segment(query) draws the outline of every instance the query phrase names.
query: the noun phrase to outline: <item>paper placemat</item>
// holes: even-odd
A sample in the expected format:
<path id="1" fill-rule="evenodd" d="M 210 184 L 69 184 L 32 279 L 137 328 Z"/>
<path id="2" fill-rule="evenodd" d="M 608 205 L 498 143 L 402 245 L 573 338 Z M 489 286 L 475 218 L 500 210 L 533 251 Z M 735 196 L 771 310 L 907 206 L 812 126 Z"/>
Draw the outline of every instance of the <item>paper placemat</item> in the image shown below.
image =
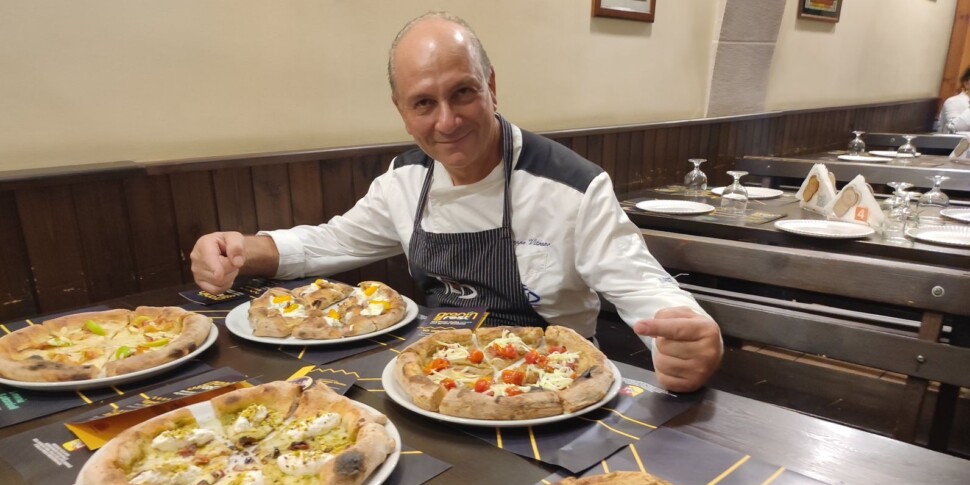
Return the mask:
<path id="1" fill-rule="evenodd" d="M 576 477 L 584 477 L 622 471 L 646 472 L 672 483 L 716 483 L 720 485 L 763 484 L 781 485 L 816 484 L 820 482 L 780 466 L 768 463 L 759 459 L 671 429 L 662 427 L 639 441 L 621 449 Z M 536 484 L 553 484 L 571 475 L 564 472 L 556 472 Z"/>

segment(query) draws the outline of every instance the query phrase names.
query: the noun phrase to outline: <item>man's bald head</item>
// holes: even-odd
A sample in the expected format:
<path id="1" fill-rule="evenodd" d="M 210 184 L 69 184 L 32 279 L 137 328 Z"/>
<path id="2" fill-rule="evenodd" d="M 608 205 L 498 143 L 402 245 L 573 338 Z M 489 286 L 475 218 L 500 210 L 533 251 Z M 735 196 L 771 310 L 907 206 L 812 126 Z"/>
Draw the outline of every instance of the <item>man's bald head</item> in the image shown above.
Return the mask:
<path id="1" fill-rule="evenodd" d="M 389 53 L 387 70 L 392 96 L 396 95 L 395 72 L 395 57 L 397 49 L 403 38 L 417 26 L 429 22 L 445 22 L 453 24 L 459 29 L 463 31 L 470 47 L 470 55 L 474 57 L 479 68 L 483 79 L 487 80 L 491 75 L 492 67 L 487 54 L 478 37 L 468 24 L 461 18 L 447 12 L 439 11 L 433 11 L 424 14 L 408 22 L 397 35 L 392 43 Z"/>

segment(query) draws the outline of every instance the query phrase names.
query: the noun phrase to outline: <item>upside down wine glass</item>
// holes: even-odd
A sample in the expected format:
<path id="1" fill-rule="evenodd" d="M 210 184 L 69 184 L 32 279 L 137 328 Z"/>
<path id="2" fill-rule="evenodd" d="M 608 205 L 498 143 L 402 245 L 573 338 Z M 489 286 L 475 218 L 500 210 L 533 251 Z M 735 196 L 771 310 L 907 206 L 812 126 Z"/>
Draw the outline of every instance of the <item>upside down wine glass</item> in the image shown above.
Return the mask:
<path id="1" fill-rule="evenodd" d="M 684 182 L 686 195 L 701 195 L 707 188 L 707 177 L 705 173 L 700 170 L 700 165 L 706 162 L 706 159 L 689 159 L 689 162 L 693 164 L 693 169 L 685 177 Z"/>
<path id="2" fill-rule="evenodd" d="M 917 137 L 914 135 L 903 135 L 905 143 L 897 149 L 897 153 L 896 157 L 898 163 L 908 164 L 914 158 L 918 156 L 916 148 L 911 141 Z"/>
<path id="3" fill-rule="evenodd" d="M 914 184 L 902 182 L 890 182 L 886 184 L 895 189 L 893 195 L 890 197 L 883 228 L 883 235 L 886 240 L 896 242 L 906 242 L 905 231 L 907 223 L 913 216 L 913 212 L 910 207 L 908 190 Z"/>
<path id="4" fill-rule="evenodd" d="M 747 206 L 748 198 L 748 193 L 746 189 L 740 182 L 740 178 L 748 174 L 748 172 L 742 171 L 729 171 L 726 173 L 734 178 L 733 183 L 725 188 L 721 196 L 721 212 L 727 215 L 738 216 L 743 216 Z"/>
<path id="5" fill-rule="evenodd" d="M 865 142 L 863 141 L 861 137 L 865 132 L 863 131 L 851 131 L 856 137 L 848 143 L 848 151 L 850 155 L 864 155 L 866 148 Z"/>

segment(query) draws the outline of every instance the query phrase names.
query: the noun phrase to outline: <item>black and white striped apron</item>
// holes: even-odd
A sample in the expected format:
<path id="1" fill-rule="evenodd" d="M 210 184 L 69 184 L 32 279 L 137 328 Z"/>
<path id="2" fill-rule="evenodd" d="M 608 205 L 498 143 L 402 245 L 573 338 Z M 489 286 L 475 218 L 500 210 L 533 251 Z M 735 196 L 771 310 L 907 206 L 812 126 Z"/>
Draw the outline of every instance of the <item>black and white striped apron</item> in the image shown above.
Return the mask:
<path id="1" fill-rule="evenodd" d="M 518 270 L 513 233 L 511 228 L 510 181 L 512 171 L 513 147 L 511 126 L 504 118 L 496 114 L 501 126 L 504 176 L 504 195 L 502 228 L 466 233 L 430 233 L 422 229 L 421 224 L 435 164 L 431 162 L 419 199 L 408 257 L 411 274 L 427 297 L 427 304 L 432 307 L 486 307 L 489 313 L 485 326 L 509 325 L 546 327 L 546 323 L 530 304 Z"/>

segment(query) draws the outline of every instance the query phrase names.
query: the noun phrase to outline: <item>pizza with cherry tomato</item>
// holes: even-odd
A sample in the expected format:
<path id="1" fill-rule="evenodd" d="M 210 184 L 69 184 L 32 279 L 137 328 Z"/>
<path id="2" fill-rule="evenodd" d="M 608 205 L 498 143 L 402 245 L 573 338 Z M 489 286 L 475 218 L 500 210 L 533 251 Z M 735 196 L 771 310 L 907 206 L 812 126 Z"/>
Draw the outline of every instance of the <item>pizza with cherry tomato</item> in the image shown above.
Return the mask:
<path id="1" fill-rule="evenodd" d="M 414 404 L 423 409 L 452 416 L 478 419 L 509 420 L 533 419 L 575 412 L 601 400 L 608 392 L 615 378 L 605 355 L 587 340 L 571 329 L 559 326 L 550 326 L 544 329 L 533 327 L 497 327 L 441 331 L 424 337 L 400 353 L 395 363 L 395 377 Z"/>

